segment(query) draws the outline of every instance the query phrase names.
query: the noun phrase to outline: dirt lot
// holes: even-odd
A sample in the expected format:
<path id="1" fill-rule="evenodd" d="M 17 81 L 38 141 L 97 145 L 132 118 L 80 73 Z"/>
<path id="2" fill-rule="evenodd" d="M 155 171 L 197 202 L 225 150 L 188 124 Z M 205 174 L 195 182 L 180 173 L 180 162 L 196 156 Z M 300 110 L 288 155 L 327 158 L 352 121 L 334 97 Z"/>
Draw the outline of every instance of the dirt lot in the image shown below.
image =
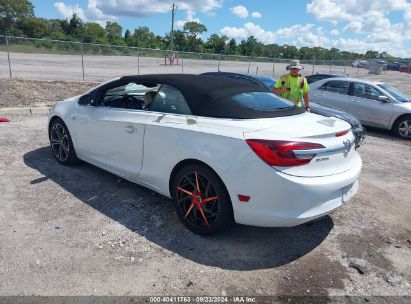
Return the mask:
<path id="1" fill-rule="evenodd" d="M 29 107 L 37 107 L 50 106 L 56 102 L 56 101 L 65 99 L 69 97 L 82 94 L 97 84 L 94 82 L 77 82 L 55 81 L 46 81 L 26 80 L 16 79 L 12 80 L 4 79 L 0 79 L 0 108 Z"/>
<path id="2" fill-rule="evenodd" d="M 173 202 L 149 190 L 122 180 L 93 166 L 84 163 L 75 167 L 63 167 L 54 160 L 49 149 L 46 129 L 47 115 L 10 115 L 11 123 L 0 123 L 0 144 L 1 148 L 0 169 L 0 295 L 197 295 L 250 295 L 254 296 L 287 295 L 359 296 L 360 302 L 406 303 L 411 295 L 411 225 L 410 221 L 411 143 L 394 138 L 389 133 L 372 130 L 359 151 L 364 163 L 359 192 L 348 204 L 321 221 L 292 228 L 258 228 L 238 225 L 230 232 L 215 237 L 200 237 L 184 229 L 175 215 Z M 384 299 L 372 296 L 389 296 Z"/>

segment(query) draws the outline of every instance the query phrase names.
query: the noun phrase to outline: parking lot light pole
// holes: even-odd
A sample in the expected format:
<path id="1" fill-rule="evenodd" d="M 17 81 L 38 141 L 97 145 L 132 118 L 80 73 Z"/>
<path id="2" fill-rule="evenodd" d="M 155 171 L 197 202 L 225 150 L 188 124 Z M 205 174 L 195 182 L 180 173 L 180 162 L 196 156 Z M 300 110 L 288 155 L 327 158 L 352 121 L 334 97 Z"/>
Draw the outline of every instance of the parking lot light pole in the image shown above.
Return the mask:
<path id="1" fill-rule="evenodd" d="M 173 2 L 172 9 L 172 21 L 171 25 L 170 40 L 170 51 L 173 52 L 173 39 L 174 23 L 174 17 L 176 8 L 174 3 Z"/>

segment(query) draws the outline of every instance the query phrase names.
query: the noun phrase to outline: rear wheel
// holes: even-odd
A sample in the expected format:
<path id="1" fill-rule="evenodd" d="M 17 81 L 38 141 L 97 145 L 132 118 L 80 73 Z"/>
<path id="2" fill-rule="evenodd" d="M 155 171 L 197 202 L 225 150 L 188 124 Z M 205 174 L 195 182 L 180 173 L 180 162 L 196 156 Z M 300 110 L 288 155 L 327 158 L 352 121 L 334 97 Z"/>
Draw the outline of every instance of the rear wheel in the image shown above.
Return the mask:
<path id="1" fill-rule="evenodd" d="M 395 124 L 393 130 L 397 136 L 398 136 L 405 139 L 411 139 L 411 115 L 407 115 L 399 119 Z"/>
<path id="2" fill-rule="evenodd" d="M 58 118 L 51 122 L 50 133 L 50 145 L 54 156 L 56 160 L 60 163 L 64 165 L 75 165 L 78 161 L 71 138 L 70 134 L 67 127 L 63 121 L 59 118 Z"/>
<path id="3" fill-rule="evenodd" d="M 189 165 L 182 168 L 175 176 L 173 187 L 174 195 L 176 202 L 176 213 L 179 218 L 187 228 L 195 233 L 202 235 L 209 235 L 218 233 L 231 228 L 234 222 L 232 206 L 228 193 L 220 179 L 213 171 L 206 167 L 201 165 Z"/>

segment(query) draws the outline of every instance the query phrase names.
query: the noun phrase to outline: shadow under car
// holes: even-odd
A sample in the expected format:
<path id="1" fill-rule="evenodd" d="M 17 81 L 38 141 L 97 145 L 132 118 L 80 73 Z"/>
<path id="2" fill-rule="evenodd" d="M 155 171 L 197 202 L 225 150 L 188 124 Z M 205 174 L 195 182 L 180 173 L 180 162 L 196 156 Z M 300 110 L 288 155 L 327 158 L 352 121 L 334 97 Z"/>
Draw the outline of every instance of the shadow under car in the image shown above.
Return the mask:
<path id="1" fill-rule="evenodd" d="M 289 228 L 266 228 L 237 225 L 230 231 L 218 235 L 207 237 L 203 237 L 190 232 L 182 225 L 175 214 L 174 202 L 169 199 L 141 186 L 125 181 L 114 175 L 92 165 L 83 162 L 73 167 L 62 166 L 55 160 L 49 147 L 43 147 L 29 152 L 24 155 L 24 163 L 44 176 L 30 182 L 41 188 L 41 183 L 49 179 L 77 198 L 113 220 L 120 223 L 135 233 L 162 247 L 196 263 L 225 269 L 238 270 L 248 270 L 263 269 L 281 266 L 291 262 L 308 253 L 320 245 L 330 232 L 334 225 L 331 217 L 327 216 L 318 221 Z"/>

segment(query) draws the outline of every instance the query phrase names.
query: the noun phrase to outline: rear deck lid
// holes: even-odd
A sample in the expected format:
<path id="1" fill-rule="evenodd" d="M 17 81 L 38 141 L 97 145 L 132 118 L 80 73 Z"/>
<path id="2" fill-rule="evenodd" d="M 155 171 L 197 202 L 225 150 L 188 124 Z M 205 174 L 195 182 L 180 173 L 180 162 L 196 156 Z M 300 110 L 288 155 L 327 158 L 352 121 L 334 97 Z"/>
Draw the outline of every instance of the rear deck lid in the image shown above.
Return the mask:
<path id="1" fill-rule="evenodd" d="M 289 175 L 305 177 L 314 177 L 335 175 L 349 170 L 354 166 L 358 157 L 354 147 L 354 138 L 349 124 L 339 119 L 320 116 L 313 114 L 304 114 L 278 119 L 272 126 L 252 132 L 244 132 L 244 137 L 250 147 L 258 156 L 263 161 L 277 170 Z"/>

